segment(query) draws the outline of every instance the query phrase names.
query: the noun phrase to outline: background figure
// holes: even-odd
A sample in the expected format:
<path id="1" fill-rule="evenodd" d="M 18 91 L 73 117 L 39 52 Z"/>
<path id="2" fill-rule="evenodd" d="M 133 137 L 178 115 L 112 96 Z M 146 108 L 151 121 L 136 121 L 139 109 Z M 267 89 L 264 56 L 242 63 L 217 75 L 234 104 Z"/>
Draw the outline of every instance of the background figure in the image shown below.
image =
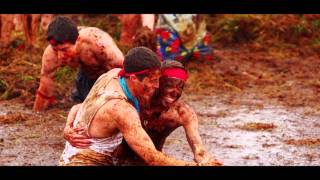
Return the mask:
<path id="1" fill-rule="evenodd" d="M 46 32 L 48 29 L 49 24 L 51 23 L 54 17 L 54 14 L 41 14 L 41 20 L 40 25 L 43 31 Z"/>
<path id="2" fill-rule="evenodd" d="M 135 35 L 138 29 L 141 27 L 147 26 L 148 28 L 152 30 L 154 29 L 155 17 L 153 14 L 125 14 L 121 15 L 117 15 L 117 17 L 120 19 L 122 27 L 121 26 L 121 31 L 120 38 L 119 42 L 124 45 L 131 46 Z"/>
<path id="3" fill-rule="evenodd" d="M 197 60 L 201 59 L 208 60 L 213 60 L 213 50 L 211 42 L 211 35 L 207 32 L 205 19 L 201 15 L 193 14 L 159 14 L 156 26 L 157 40 L 157 44 L 158 54 L 164 59 L 175 59 L 184 62 L 192 59 Z"/>
<path id="4" fill-rule="evenodd" d="M 207 31 L 206 21 L 203 15 L 193 14 L 160 14 L 156 16 L 153 14 L 129 14 L 119 16 L 122 26 L 120 38 L 120 43 L 124 45 L 131 46 L 135 38 L 135 35 L 141 27 L 147 27 L 151 30 L 155 31 L 157 35 L 156 39 L 157 41 L 157 53 L 161 58 L 162 60 L 169 59 L 175 59 L 182 62 L 185 62 L 189 60 L 213 60 L 213 51 L 211 39 L 211 35 Z M 219 57 L 219 53 L 214 56 Z"/>
<path id="5" fill-rule="evenodd" d="M 11 35 L 12 31 L 23 31 L 25 35 L 26 43 L 29 47 L 34 46 L 34 44 L 39 29 L 40 19 L 41 21 L 41 26 L 42 30 L 46 32 L 48 28 L 48 26 L 52 20 L 54 16 L 53 14 L 42 14 L 44 15 L 36 14 L 1 14 L 0 17 L 0 28 L 1 26 L 0 37 L 1 47 L 8 47 L 12 41 L 13 40 Z"/>
<path id="6" fill-rule="evenodd" d="M 21 21 L 23 25 L 24 29 L 24 32 L 26 40 L 27 46 L 31 47 L 36 39 L 36 37 L 37 33 L 38 33 L 41 16 L 40 14 L 22 14 L 21 16 L 20 14 Z"/>
<path id="7" fill-rule="evenodd" d="M 14 14 L 1 14 L 0 17 L 0 29 L 1 27 L 0 36 L 0 47 L 8 47 L 10 45 L 11 41 L 11 33 L 14 28 L 14 24 L 13 22 L 14 18 Z"/>

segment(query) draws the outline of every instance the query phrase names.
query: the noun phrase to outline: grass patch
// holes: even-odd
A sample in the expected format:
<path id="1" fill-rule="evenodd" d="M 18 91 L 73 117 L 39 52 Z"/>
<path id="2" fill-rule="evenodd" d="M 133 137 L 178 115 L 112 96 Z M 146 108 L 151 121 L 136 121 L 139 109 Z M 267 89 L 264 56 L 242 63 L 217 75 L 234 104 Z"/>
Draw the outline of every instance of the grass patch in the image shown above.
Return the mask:
<path id="1" fill-rule="evenodd" d="M 56 71 L 55 76 L 55 80 L 60 83 L 64 83 L 72 81 L 74 79 L 76 71 L 71 68 L 67 66 L 60 68 Z"/>

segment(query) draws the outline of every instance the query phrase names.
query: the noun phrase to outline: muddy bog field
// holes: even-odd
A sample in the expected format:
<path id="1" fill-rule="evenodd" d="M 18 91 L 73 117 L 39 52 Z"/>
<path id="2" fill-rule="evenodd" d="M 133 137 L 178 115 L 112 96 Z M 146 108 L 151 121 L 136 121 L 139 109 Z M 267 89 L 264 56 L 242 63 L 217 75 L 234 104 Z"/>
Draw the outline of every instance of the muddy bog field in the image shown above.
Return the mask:
<path id="1" fill-rule="evenodd" d="M 208 19 L 208 29 L 213 35 L 214 48 L 218 50 L 220 55 L 212 61 L 204 62 L 188 62 L 187 67 L 190 74 L 182 99 L 194 108 L 200 121 L 199 131 L 206 148 L 226 165 L 237 166 L 273 165 L 278 166 L 320 166 L 320 105 L 319 101 L 320 83 L 320 56 L 320 18 L 316 15 L 206 15 Z M 35 113 L 31 111 L 35 92 L 39 84 L 39 78 L 41 66 L 41 56 L 46 45 L 44 32 L 40 32 L 34 48 L 16 48 L 24 41 L 22 33 L 14 32 L 14 39 L 12 47 L 0 49 L 0 165 L 24 165 L 29 166 L 56 165 L 63 149 L 64 145 L 62 134 L 68 112 L 73 103 L 69 101 L 69 97 L 76 71 L 68 68 L 62 68 L 55 73 L 57 104 L 42 113 Z M 193 160 L 192 152 L 186 140 L 183 128 L 179 128 L 167 138 L 164 148 L 164 152 L 179 159 Z M 117 38 L 119 23 L 116 18 L 108 15 L 86 15 L 80 16 L 72 15 L 81 25 L 98 26 Z M 123 47 L 119 45 L 125 53 L 128 47 Z"/>

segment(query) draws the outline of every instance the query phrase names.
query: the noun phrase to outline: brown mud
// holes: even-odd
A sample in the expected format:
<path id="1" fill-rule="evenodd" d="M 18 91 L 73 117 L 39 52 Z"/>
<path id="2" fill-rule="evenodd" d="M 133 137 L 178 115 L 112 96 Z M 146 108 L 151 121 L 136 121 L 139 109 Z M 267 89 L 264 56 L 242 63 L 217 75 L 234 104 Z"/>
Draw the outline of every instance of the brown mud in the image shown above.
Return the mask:
<path id="1" fill-rule="evenodd" d="M 320 20 L 318 15 L 208 15 L 208 29 L 213 35 L 214 47 L 219 50 L 220 56 L 213 61 L 207 62 L 191 62 L 187 64 L 190 75 L 182 99 L 192 106 L 197 113 L 200 120 L 199 131 L 206 148 L 226 165 L 320 165 L 320 93 L 320 70 L 319 52 L 320 42 Z M 8 48 L 0 50 L 0 165 L 56 165 L 63 149 L 64 143 L 62 132 L 68 112 L 73 103 L 69 101 L 69 97 L 76 71 L 69 68 L 61 68 L 56 74 L 55 79 L 57 83 L 56 89 L 57 104 L 42 113 L 35 113 L 31 111 L 35 92 L 39 84 L 39 77 L 41 66 L 41 58 L 44 48 L 47 44 L 44 32 L 39 32 L 34 48 L 24 47 L 24 36 L 19 32 L 14 32 L 12 46 Z M 87 25 L 100 27 L 111 34 L 117 40 L 119 36 L 119 21 L 115 17 L 108 15 L 69 15 L 80 25 Z M 189 160 L 193 159 L 191 150 L 188 145 L 182 127 L 168 137 L 164 147 L 164 152 L 180 159 Z M 119 46 L 125 52 L 129 47 Z"/>

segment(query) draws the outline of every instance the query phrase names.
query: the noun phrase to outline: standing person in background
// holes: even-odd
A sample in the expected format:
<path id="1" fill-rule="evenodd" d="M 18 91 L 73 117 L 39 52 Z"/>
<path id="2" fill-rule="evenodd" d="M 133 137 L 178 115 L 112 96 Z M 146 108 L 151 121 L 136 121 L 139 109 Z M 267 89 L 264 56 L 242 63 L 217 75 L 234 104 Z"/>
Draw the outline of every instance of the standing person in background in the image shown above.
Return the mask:
<path id="1" fill-rule="evenodd" d="M 2 47 L 9 47 L 12 41 L 12 38 L 11 34 L 13 30 L 19 31 L 23 31 L 24 33 L 27 46 L 30 47 L 34 46 L 34 42 L 35 42 L 39 28 L 40 20 L 41 22 L 41 28 L 46 32 L 49 24 L 52 20 L 53 16 L 53 14 L 42 14 L 44 15 L 36 14 L 1 14 L 0 17 L 0 24 L 1 28 L 0 35 L 0 43 Z"/>
<path id="2" fill-rule="evenodd" d="M 159 14 L 155 30 L 157 34 L 157 53 L 164 59 L 175 59 L 179 61 L 184 62 L 191 60 L 213 60 L 213 50 L 211 42 L 211 35 L 207 32 L 206 27 L 206 23 L 205 19 L 203 15 L 193 14 Z"/>
<path id="3" fill-rule="evenodd" d="M 212 60 L 215 58 L 222 59 L 221 53 L 217 50 L 213 51 L 211 39 L 211 34 L 207 30 L 205 16 L 200 14 L 160 14 L 156 15 L 152 14 L 136 14 L 134 15 L 122 15 L 122 20 L 121 17 L 122 26 L 120 42 L 124 44 L 131 45 L 135 38 L 135 33 L 138 33 L 140 28 L 148 27 L 150 30 L 154 30 L 157 35 L 157 53 L 161 58 L 162 60 L 173 59 L 180 61 L 184 63 L 190 60 Z"/>
<path id="4" fill-rule="evenodd" d="M 49 24 L 53 21 L 54 17 L 54 14 L 41 14 L 41 20 L 40 25 L 43 31 L 46 32 L 47 32 Z"/>
<path id="5" fill-rule="evenodd" d="M 138 29 L 145 26 L 149 28 L 150 30 L 154 30 L 155 18 L 156 17 L 152 14 L 121 14 L 123 15 L 118 15 L 116 16 L 120 19 L 121 25 L 121 31 L 120 38 L 119 42 L 124 45 L 131 46 L 132 44 Z"/>
<path id="6" fill-rule="evenodd" d="M 35 43 L 36 38 L 39 28 L 40 21 L 41 19 L 41 15 L 39 14 L 21 14 L 20 16 L 23 27 L 26 40 L 27 46 L 30 47 L 34 46 L 34 41 Z"/>
<path id="7" fill-rule="evenodd" d="M 11 35 L 12 31 L 14 28 L 14 23 L 13 23 L 15 15 L 13 14 L 1 14 L 0 17 L 0 47 L 6 47 L 10 46 L 10 45 L 12 41 Z"/>

